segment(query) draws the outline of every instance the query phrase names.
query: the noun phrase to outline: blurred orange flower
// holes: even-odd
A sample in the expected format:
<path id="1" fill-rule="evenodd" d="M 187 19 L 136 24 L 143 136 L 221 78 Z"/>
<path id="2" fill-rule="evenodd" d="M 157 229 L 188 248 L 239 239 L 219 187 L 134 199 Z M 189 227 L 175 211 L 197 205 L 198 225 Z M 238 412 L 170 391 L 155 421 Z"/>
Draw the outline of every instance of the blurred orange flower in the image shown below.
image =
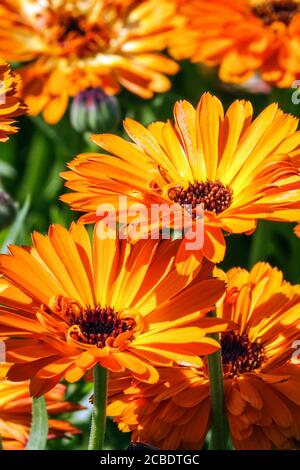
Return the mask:
<path id="1" fill-rule="evenodd" d="M 0 59 L 0 142 L 4 142 L 8 140 L 8 135 L 16 133 L 18 129 L 14 126 L 15 118 L 25 113 L 27 108 L 19 97 L 20 77 L 12 71 L 7 63 Z"/>
<path id="2" fill-rule="evenodd" d="M 294 227 L 294 232 L 300 239 L 300 224 L 298 224 L 298 225 Z"/>
<path id="3" fill-rule="evenodd" d="M 42 112 L 47 123 L 56 123 L 61 119 L 67 108 L 69 97 L 74 97 L 81 91 L 88 88 L 100 87 L 109 95 L 118 93 L 122 86 L 143 98 L 151 98 L 155 92 L 164 92 L 170 88 L 170 82 L 165 75 L 177 73 L 178 65 L 160 53 L 167 45 L 170 33 L 180 20 L 175 13 L 176 4 L 170 0 L 162 0 L 158 3 L 154 0 L 92 0 L 84 1 L 66 0 L 47 0 L 39 2 L 31 0 L 1 0 L 0 5 L 0 53 L 8 60 L 29 63 L 19 69 L 24 82 L 23 94 L 33 116 Z"/>
<path id="4" fill-rule="evenodd" d="M 271 84 L 280 87 L 290 87 L 295 80 L 300 78 L 300 0 L 213 0 L 209 2 L 205 0 L 177 0 L 180 13 L 185 17 L 186 22 L 181 34 L 174 34 L 171 49 L 172 54 L 176 59 L 191 58 L 193 62 L 202 62 L 210 66 L 220 65 L 219 74 L 221 79 L 225 82 L 242 82 L 248 80 L 257 70 L 261 75 L 262 79 Z"/>
<path id="5" fill-rule="evenodd" d="M 84 225 L 72 224 L 70 231 L 58 225 L 51 226 L 48 236 L 33 233 L 33 248 L 10 246 L 10 254 L 0 256 L 0 271 L 3 276 L 0 280 L 0 336 L 6 340 L 7 360 L 12 364 L 6 377 L 13 381 L 32 379 L 30 387 L 32 395 L 41 395 L 48 391 L 63 377 L 70 382 L 76 382 L 89 370 L 98 363 L 109 370 L 117 372 L 127 369 L 138 379 L 152 383 L 159 379 L 155 366 L 170 366 L 174 363 L 200 364 L 198 355 L 211 353 L 219 349 L 219 344 L 205 334 L 214 331 L 225 331 L 231 322 L 203 317 L 213 306 L 225 290 L 225 282 L 210 277 L 211 267 L 205 264 L 191 276 L 177 276 L 174 260 L 177 246 L 166 241 L 150 240 L 139 242 L 134 246 L 123 240 L 109 238 L 102 240 L 98 237 L 96 226 L 92 244 Z"/>
<path id="6" fill-rule="evenodd" d="M 223 259 L 226 247 L 223 233 L 250 233 L 256 229 L 257 218 L 280 221 L 300 221 L 300 181 L 299 170 L 290 162 L 294 152 L 299 154 L 300 142 L 300 133 L 296 132 L 299 120 L 290 115 L 283 114 L 276 104 L 269 105 L 254 121 L 251 103 L 246 101 L 235 101 L 224 115 L 223 106 L 217 98 L 206 93 L 202 97 L 196 109 L 185 100 L 175 103 L 174 114 L 175 125 L 170 120 L 166 123 L 155 122 L 147 128 L 129 118 L 125 122 L 125 129 L 133 144 L 113 134 L 95 135 L 92 140 L 110 154 L 90 153 L 80 155 L 68 165 L 71 171 L 62 173 L 62 177 L 67 180 L 66 186 L 74 191 L 61 197 L 72 209 L 85 213 L 80 220 L 87 223 L 97 221 L 97 210 L 100 204 L 110 202 L 118 212 L 120 196 L 126 196 L 129 204 L 136 202 L 146 206 L 149 212 L 153 205 L 182 206 L 182 214 L 186 203 L 192 205 L 192 223 L 198 222 L 198 214 L 195 208 L 201 205 L 204 209 L 204 245 L 201 251 L 185 251 L 186 237 L 182 241 L 177 258 L 179 271 L 183 272 L 182 262 L 190 269 L 197 265 L 202 255 L 218 263 Z M 148 232 L 153 230 L 153 222 L 149 216 Z M 156 222 L 161 230 L 164 221 L 160 219 Z M 185 262 L 188 255 L 191 261 L 189 265 Z"/>
<path id="7" fill-rule="evenodd" d="M 23 450 L 28 440 L 32 417 L 32 398 L 29 392 L 29 381 L 16 383 L 5 381 L 0 381 L 0 435 L 2 438 L 4 450 Z M 68 401 L 64 401 L 64 396 L 66 388 L 63 384 L 57 384 L 53 390 L 45 395 L 48 414 L 50 415 L 49 424 L 49 432 L 48 439 L 52 439 L 59 438 L 80 433 L 81 431 L 71 425 L 68 421 L 56 419 L 50 416 L 57 414 L 66 413 L 80 409 L 81 407 Z"/>
<path id="8" fill-rule="evenodd" d="M 262 450 L 275 448 L 280 449 L 300 447 L 300 365 L 292 359 L 296 350 L 293 343 L 300 338 L 299 312 L 300 306 L 300 285 L 293 286 L 284 280 L 281 272 L 265 263 L 257 263 L 250 272 L 240 268 L 231 269 L 225 277 L 228 283 L 227 292 L 217 309 L 219 318 L 234 320 L 239 326 L 237 330 L 223 333 L 221 337 L 225 401 L 231 436 L 235 448 L 239 450 L 255 449 Z M 123 374 L 117 375 L 111 381 L 108 414 L 114 416 L 123 432 L 133 431 L 132 439 L 152 444 L 164 449 L 200 449 L 211 423 L 210 411 L 209 384 L 205 359 L 202 368 L 175 367 L 171 370 L 159 369 L 160 378 L 158 383 L 153 385 L 143 384 Z"/>

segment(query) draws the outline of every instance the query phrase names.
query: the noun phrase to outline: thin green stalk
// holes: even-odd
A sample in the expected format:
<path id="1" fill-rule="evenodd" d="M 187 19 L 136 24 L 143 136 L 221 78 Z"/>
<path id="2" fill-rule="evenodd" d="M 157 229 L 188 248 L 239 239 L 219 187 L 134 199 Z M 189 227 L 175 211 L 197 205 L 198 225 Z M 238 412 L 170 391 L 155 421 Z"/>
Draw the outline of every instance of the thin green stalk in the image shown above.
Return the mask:
<path id="1" fill-rule="evenodd" d="M 108 374 L 107 369 L 103 368 L 98 364 L 94 368 L 93 372 L 94 378 L 94 396 L 93 405 L 92 420 L 88 450 L 103 450 L 106 426 L 106 416 L 107 396 Z"/>
<path id="2" fill-rule="evenodd" d="M 3 446 L 1 434 L 0 435 L 0 451 L 3 450 Z"/>
<path id="3" fill-rule="evenodd" d="M 47 137 L 56 143 L 65 154 L 65 155 L 69 155 L 70 151 L 70 149 L 66 143 L 66 139 L 64 137 L 58 129 L 57 126 L 52 126 L 48 124 L 39 116 L 32 116 L 30 119 L 39 130 Z"/>
<path id="4" fill-rule="evenodd" d="M 26 157 L 26 166 L 24 175 L 23 175 L 17 190 L 18 201 L 19 200 L 23 202 L 30 193 L 33 201 L 35 200 L 40 201 L 44 189 L 42 184 L 43 178 L 47 177 L 49 173 L 49 169 L 52 163 L 51 158 L 51 151 L 49 141 L 45 136 L 45 135 L 38 130 L 36 130 L 33 135 L 30 144 L 29 152 Z"/>
<path id="5" fill-rule="evenodd" d="M 45 398 L 43 396 L 32 399 L 32 422 L 31 426 L 29 439 L 26 446 L 25 450 L 45 450 L 47 445 L 48 431 L 49 427 L 48 420 L 48 416 Z"/>
<path id="6" fill-rule="evenodd" d="M 212 420 L 211 439 L 209 449 L 212 450 L 227 450 L 228 434 L 228 427 L 225 409 L 224 400 L 223 377 L 222 363 L 221 350 L 215 353 L 208 356 L 208 367 L 210 383 L 210 393 L 212 412 Z M 210 336 L 217 341 L 219 341 L 219 334 L 214 334 Z M 215 312 L 211 315 L 215 317 Z"/>
<path id="7" fill-rule="evenodd" d="M 266 222 L 262 220 L 259 222 L 256 230 L 252 236 L 251 248 L 249 258 L 249 269 L 251 269 L 256 262 L 260 261 L 264 261 L 266 254 L 266 245 L 267 241 L 266 230 Z"/>

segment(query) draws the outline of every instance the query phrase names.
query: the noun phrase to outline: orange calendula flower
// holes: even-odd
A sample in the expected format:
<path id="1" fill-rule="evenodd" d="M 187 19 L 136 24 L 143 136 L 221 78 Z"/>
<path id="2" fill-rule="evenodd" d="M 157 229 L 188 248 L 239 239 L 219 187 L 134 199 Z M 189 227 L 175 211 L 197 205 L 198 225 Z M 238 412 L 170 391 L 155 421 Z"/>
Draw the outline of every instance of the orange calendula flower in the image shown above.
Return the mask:
<path id="1" fill-rule="evenodd" d="M 239 268 L 231 269 L 227 275 L 228 287 L 227 292 L 217 309 L 219 318 L 234 320 L 238 325 L 238 329 L 222 333 L 221 337 L 224 383 L 225 403 L 232 441 L 237 450 L 257 450 L 294 448 L 300 446 L 300 356 L 297 360 L 297 341 L 300 337 L 299 311 L 300 307 L 300 285 L 293 286 L 284 280 L 281 272 L 265 263 L 257 263 L 250 272 Z M 133 439 L 152 444 L 164 449 L 200 449 L 211 423 L 210 395 L 206 361 L 201 368 L 175 367 L 171 370 L 164 368 L 159 370 L 160 378 L 158 384 L 148 385 L 137 381 L 123 374 L 111 380 L 109 414 L 115 417 L 120 429 L 125 432 L 133 431 Z"/>
<path id="2" fill-rule="evenodd" d="M 90 153 L 80 155 L 68 165 L 71 170 L 61 174 L 67 181 L 66 186 L 74 191 L 62 196 L 62 200 L 70 204 L 72 209 L 86 213 L 81 220 L 85 222 L 97 221 L 97 212 L 100 205 L 107 202 L 115 207 L 120 216 L 120 196 L 127 196 L 128 205 L 135 202 L 146 206 L 149 212 L 154 205 L 179 206 L 185 216 L 187 203 L 192 225 L 198 222 L 198 207 L 204 208 L 204 242 L 202 250 L 186 250 L 186 237 L 182 240 L 177 259 L 179 269 L 188 256 L 197 267 L 199 257 L 204 256 L 218 263 L 224 258 L 225 244 L 223 233 L 249 233 L 255 230 L 258 218 L 280 221 L 300 221 L 300 180 L 299 171 L 290 161 L 295 152 L 299 154 L 300 134 L 297 130 L 298 120 L 292 116 L 284 114 L 275 103 L 269 106 L 254 120 L 251 103 L 246 101 L 235 101 L 224 115 L 223 106 L 217 98 L 206 93 L 202 97 L 196 109 L 186 101 L 176 102 L 174 109 L 174 123 L 155 122 L 146 128 L 131 119 L 125 120 L 125 130 L 133 142 L 129 142 L 117 136 L 108 134 L 94 136 L 93 140 L 110 154 Z M 153 222 L 149 216 L 148 232 L 153 231 Z M 158 227 L 163 228 L 164 220 L 158 219 Z"/>
<path id="3" fill-rule="evenodd" d="M 294 153 L 292 161 L 293 161 L 293 163 L 300 173 L 300 153 L 299 151 Z M 294 227 L 294 231 L 295 235 L 299 237 L 300 239 L 300 222 Z"/>
<path id="4" fill-rule="evenodd" d="M 170 82 L 165 74 L 175 74 L 178 70 L 178 64 L 160 53 L 167 45 L 170 33 L 181 19 L 175 13 L 176 4 L 170 0 L 163 0 L 158 3 L 154 0 L 89 0 L 84 2 L 75 0 L 38 1 L 26 0 L 1 0 L 0 5 L 0 52 L 8 60 L 29 63 L 19 69 L 24 82 L 23 94 L 33 116 L 43 111 L 44 119 L 50 123 L 58 122 L 66 110 L 69 98 L 86 89 L 101 87 L 109 96 L 118 93 L 122 87 L 143 98 L 151 98 L 155 92 L 164 92 L 170 88 Z"/>
<path id="5" fill-rule="evenodd" d="M 257 70 L 261 75 L 262 79 L 271 84 L 280 87 L 290 87 L 295 80 L 300 78 L 299 52 L 300 46 L 300 0 L 215 0 L 208 2 L 204 0 L 177 0 L 180 13 L 187 19 L 182 34 L 174 34 L 171 49 L 172 55 L 178 59 L 190 58 L 195 62 L 201 62 L 211 66 L 220 65 L 219 74 L 222 81 L 229 82 L 242 82 L 248 80 Z"/>
<path id="6" fill-rule="evenodd" d="M 48 236 L 33 233 L 33 248 L 10 246 L 10 255 L 0 255 L 1 286 L 0 303 L 0 334 L 6 341 L 8 362 L 13 363 L 7 374 L 8 380 L 17 381 L 31 379 L 31 394 L 40 396 L 50 389 L 63 377 L 70 382 L 76 382 L 89 370 L 97 364 L 116 372 L 128 369 L 135 377 L 153 383 L 159 379 L 155 366 L 170 366 L 174 363 L 185 363 L 199 365 L 198 355 L 211 353 L 219 349 L 219 343 L 204 334 L 214 331 L 222 331 L 231 325 L 226 321 L 202 317 L 209 311 L 224 292 L 224 282 L 214 278 L 209 278 L 207 264 L 193 276 L 177 276 L 174 260 L 176 251 L 174 245 L 166 241 L 147 240 L 133 245 L 124 240 L 109 238 L 102 240 L 98 237 L 96 226 L 92 243 L 84 226 L 80 224 L 73 224 L 69 231 L 58 225 L 51 226 Z"/>
<path id="7" fill-rule="evenodd" d="M 7 381 L 0 381 L 0 434 L 2 439 L 4 450 L 23 450 L 28 440 L 32 418 L 32 398 L 29 392 L 29 381 L 16 383 Z M 57 419 L 52 416 L 57 414 L 66 413 L 80 409 L 80 406 L 64 400 L 64 396 L 66 388 L 63 384 L 57 384 L 56 387 L 45 395 L 48 414 L 50 415 L 49 424 L 49 432 L 48 439 L 52 439 L 59 438 L 80 433 L 79 429 L 72 426 L 68 421 Z"/>
<path id="8" fill-rule="evenodd" d="M 0 142 L 4 142 L 8 140 L 8 136 L 17 132 L 18 129 L 14 126 L 15 118 L 25 113 L 27 108 L 19 97 L 20 77 L 12 71 L 7 63 L 0 59 Z"/>
<path id="9" fill-rule="evenodd" d="M 294 231 L 295 235 L 297 235 L 300 239 L 300 224 L 298 224 L 298 225 L 294 227 Z"/>

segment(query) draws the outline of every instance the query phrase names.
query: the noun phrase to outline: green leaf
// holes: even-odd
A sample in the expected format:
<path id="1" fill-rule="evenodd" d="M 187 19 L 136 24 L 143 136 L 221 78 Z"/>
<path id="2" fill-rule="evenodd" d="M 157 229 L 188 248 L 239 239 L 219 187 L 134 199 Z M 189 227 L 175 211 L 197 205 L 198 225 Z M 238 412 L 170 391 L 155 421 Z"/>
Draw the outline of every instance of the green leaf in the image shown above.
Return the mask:
<path id="1" fill-rule="evenodd" d="M 30 199 L 28 196 L 22 208 L 19 212 L 15 220 L 15 221 L 8 231 L 8 232 L 4 240 L 1 245 L 0 252 L 4 253 L 7 249 L 7 245 L 16 243 L 21 234 L 24 227 L 24 222 L 26 218 L 29 211 L 30 205 Z"/>
<path id="2" fill-rule="evenodd" d="M 0 176 L 3 177 L 13 179 L 16 175 L 16 171 L 14 167 L 5 161 L 1 160 L 0 163 Z"/>
<path id="3" fill-rule="evenodd" d="M 51 165 L 51 149 L 48 138 L 44 134 L 37 130 L 34 134 L 30 142 L 30 148 L 26 158 L 26 166 L 24 175 L 22 177 L 21 183 L 18 189 L 17 199 L 23 202 L 26 198 L 28 194 L 30 194 L 34 203 L 37 204 L 41 203 L 41 192 L 44 188 L 43 183 L 45 179 L 49 174 L 49 169 Z"/>
<path id="4" fill-rule="evenodd" d="M 43 396 L 38 398 L 33 398 L 32 405 L 32 422 L 29 439 L 27 444 L 25 450 L 44 450 L 47 444 L 48 430 L 48 417 L 45 398 Z"/>
<path id="5" fill-rule="evenodd" d="M 259 222 L 256 232 L 251 237 L 251 248 L 250 253 L 249 268 L 259 261 L 265 261 L 283 271 L 285 275 L 285 279 L 293 283 L 299 283 L 299 247 L 300 243 L 298 237 L 294 235 L 293 230 L 294 224 L 268 221 L 262 221 Z"/>
<path id="6" fill-rule="evenodd" d="M 52 223 L 61 225 L 67 228 L 68 228 L 73 218 L 71 214 L 63 207 L 64 208 L 59 207 L 56 203 L 50 208 L 50 218 Z"/>
<path id="7" fill-rule="evenodd" d="M 59 174 L 61 171 L 65 170 L 65 166 L 60 162 L 58 161 L 57 163 L 56 161 L 49 172 L 49 176 L 45 185 L 43 193 L 44 197 L 47 201 L 56 201 L 58 197 L 58 194 L 61 190 L 61 186 L 62 188 L 63 181 Z"/>
<path id="8" fill-rule="evenodd" d="M 59 131 L 57 127 L 58 126 L 52 126 L 48 124 L 39 116 L 34 116 L 36 117 L 31 117 L 32 122 L 43 132 L 43 134 L 53 141 L 55 141 L 68 155 L 69 149 L 69 148 L 64 139 L 64 138 Z"/>

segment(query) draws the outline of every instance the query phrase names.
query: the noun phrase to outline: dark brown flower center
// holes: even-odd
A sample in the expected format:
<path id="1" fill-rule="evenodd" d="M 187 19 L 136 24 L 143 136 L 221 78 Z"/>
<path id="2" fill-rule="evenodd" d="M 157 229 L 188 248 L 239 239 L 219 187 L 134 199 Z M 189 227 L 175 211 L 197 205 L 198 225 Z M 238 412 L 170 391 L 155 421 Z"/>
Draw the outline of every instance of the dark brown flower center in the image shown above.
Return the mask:
<path id="1" fill-rule="evenodd" d="M 224 332 L 221 337 L 221 348 L 223 367 L 224 375 L 227 377 L 233 377 L 239 374 L 252 371 L 260 367 L 264 359 L 264 351 L 263 346 L 256 342 L 251 342 L 247 334 L 243 334 L 241 335 L 234 332 Z"/>
<path id="2" fill-rule="evenodd" d="M 62 41 L 66 40 L 69 34 L 77 35 L 80 36 L 84 36 L 85 32 L 83 28 L 81 27 L 80 23 L 80 19 L 75 17 L 70 16 L 66 16 L 61 18 L 61 23 L 60 23 L 62 30 L 61 35 L 58 39 Z"/>
<path id="3" fill-rule="evenodd" d="M 265 1 L 260 4 L 256 5 L 253 9 L 253 13 L 262 20 L 265 25 L 270 25 L 275 22 L 281 22 L 288 26 L 296 13 L 300 12 L 300 5 L 298 2 L 290 0 L 275 0 L 273 1 Z"/>
<path id="4" fill-rule="evenodd" d="M 213 181 L 206 180 L 205 182 L 201 182 L 195 181 L 189 184 L 188 188 L 176 187 L 172 188 L 169 194 L 171 200 L 186 208 L 187 211 L 191 213 L 196 217 L 196 208 L 202 205 L 203 209 L 218 214 L 222 212 L 229 207 L 232 201 L 232 190 L 228 186 L 224 186 L 219 180 Z"/>
<path id="5" fill-rule="evenodd" d="M 100 348 L 104 347 L 108 338 L 117 338 L 119 335 L 128 331 L 132 331 L 136 325 L 135 320 L 131 318 L 121 319 L 117 311 L 116 313 L 113 308 L 108 307 L 102 308 L 98 306 L 95 308 L 87 308 L 75 317 L 70 319 L 70 326 L 76 325 L 80 328 L 71 332 L 71 337 L 75 340 L 86 344 L 95 345 Z"/>
<path id="6" fill-rule="evenodd" d="M 36 18 L 36 27 L 40 34 L 44 36 L 49 46 L 53 47 L 56 55 L 67 56 L 71 54 L 83 58 L 91 56 L 107 48 L 114 34 L 113 28 L 106 24 L 105 18 L 93 22 L 89 22 L 87 17 L 74 9 L 74 10 L 47 8 L 38 14 Z"/>

